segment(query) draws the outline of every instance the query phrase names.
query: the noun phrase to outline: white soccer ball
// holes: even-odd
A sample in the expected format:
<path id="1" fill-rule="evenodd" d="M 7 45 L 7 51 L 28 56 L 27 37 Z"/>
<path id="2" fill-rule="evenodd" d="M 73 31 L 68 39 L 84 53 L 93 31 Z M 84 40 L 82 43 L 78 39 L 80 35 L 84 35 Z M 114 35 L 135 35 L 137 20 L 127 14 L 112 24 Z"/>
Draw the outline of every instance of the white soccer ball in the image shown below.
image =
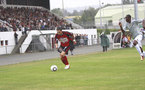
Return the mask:
<path id="1" fill-rule="evenodd" d="M 57 71 L 58 69 L 56 65 L 52 65 L 50 69 L 52 70 L 50 71 Z"/>

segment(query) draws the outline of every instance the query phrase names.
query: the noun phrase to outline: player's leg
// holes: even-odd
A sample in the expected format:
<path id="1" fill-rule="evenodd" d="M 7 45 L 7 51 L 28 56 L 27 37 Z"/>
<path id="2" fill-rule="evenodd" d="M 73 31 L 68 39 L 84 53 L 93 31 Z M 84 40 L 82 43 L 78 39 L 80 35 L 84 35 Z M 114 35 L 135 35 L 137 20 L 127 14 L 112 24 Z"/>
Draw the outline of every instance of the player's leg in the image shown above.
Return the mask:
<path id="1" fill-rule="evenodd" d="M 144 58 L 142 46 L 141 42 L 142 38 L 142 35 L 139 35 L 134 39 L 133 44 L 139 53 L 141 57 L 141 60 L 144 60 Z"/>
<path id="2" fill-rule="evenodd" d="M 65 65 L 68 65 L 68 62 L 66 58 L 65 53 L 63 50 L 60 54 L 61 60 Z"/>
<path id="3" fill-rule="evenodd" d="M 68 64 L 68 60 L 66 56 L 64 51 L 63 50 L 61 54 L 60 54 L 62 62 L 65 64 L 65 68 L 63 69 L 69 69 L 70 67 L 69 62 Z"/>
<path id="4" fill-rule="evenodd" d="M 138 41 L 138 44 L 141 50 L 141 52 L 144 54 L 140 57 L 144 59 L 141 60 L 144 60 L 145 55 L 145 51 L 143 50 L 141 41 Z"/>
<path id="5" fill-rule="evenodd" d="M 67 63 L 65 59 L 65 52 L 63 51 L 64 47 L 60 46 L 58 49 L 58 51 L 60 54 L 61 62 L 62 60 L 63 64 L 65 64 L 66 66 Z"/>
<path id="6" fill-rule="evenodd" d="M 130 40 L 129 46 L 131 49 L 134 45 L 133 46 L 133 41 Z"/>
<path id="7" fill-rule="evenodd" d="M 68 54 L 68 50 L 70 49 L 69 45 L 68 47 L 64 47 L 62 52 L 60 54 L 62 62 L 65 64 L 65 69 L 69 69 L 70 67 L 69 62 L 68 64 L 68 60 L 66 54 Z"/>
<path id="8" fill-rule="evenodd" d="M 140 47 L 137 41 L 134 41 L 133 43 L 135 47 L 139 53 L 141 57 L 141 60 L 144 60 L 144 57 L 142 47 Z"/>
<path id="9" fill-rule="evenodd" d="M 141 60 L 144 60 L 144 52 L 142 46 L 142 42 L 141 44 L 142 38 L 144 36 L 140 35 L 139 34 L 138 44 L 142 53 L 141 56 Z"/>

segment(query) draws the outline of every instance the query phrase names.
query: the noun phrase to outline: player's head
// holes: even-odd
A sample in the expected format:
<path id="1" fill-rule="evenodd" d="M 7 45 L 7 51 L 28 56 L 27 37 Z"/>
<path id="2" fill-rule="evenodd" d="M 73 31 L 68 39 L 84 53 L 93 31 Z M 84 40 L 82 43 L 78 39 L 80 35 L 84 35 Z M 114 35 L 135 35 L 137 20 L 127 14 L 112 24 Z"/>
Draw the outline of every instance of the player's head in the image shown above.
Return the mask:
<path id="1" fill-rule="evenodd" d="M 126 22 L 130 23 L 131 21 L 131 15 L 129 13 L 127 16 L 126 14 L 125 20 L 126 18 Z"/>
<path id="2" fill-rule="evenodd" d="M 56 31 L 57 29 L 57 34 L 61 35 L 62 33 L 62 28 L 61 27 L 57 27 Z"/>

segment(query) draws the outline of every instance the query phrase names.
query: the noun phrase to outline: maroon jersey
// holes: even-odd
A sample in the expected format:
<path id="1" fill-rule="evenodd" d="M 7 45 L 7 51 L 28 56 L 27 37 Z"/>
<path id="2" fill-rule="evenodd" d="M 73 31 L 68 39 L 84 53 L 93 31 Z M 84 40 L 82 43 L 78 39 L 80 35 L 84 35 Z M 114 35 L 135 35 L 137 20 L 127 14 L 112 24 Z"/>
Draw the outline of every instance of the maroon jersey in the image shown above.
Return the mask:
<path id="1" fill-rule="evenodd" d="M 73 34 L 71 33 L 62 31 L 63 34 L 62 35 L 56 34 L 55 37 L 55 43 L 56 43 L 58 39 L 61 43 L 61 46 L 66 47 L 64 46 L 69 46 L 69 43 L 71 39 L 72 41 Z"/>

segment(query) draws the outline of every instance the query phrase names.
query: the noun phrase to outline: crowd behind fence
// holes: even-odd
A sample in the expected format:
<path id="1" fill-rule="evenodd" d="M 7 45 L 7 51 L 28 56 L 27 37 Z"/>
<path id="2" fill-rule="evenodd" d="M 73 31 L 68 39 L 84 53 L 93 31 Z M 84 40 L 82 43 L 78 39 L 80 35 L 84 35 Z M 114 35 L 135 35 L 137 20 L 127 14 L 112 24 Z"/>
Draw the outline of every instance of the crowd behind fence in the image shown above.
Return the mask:
<path id="1" fill-rule="evenodd" d="M 0 6 L 0 21 L 3 21 L 1 22 L 0 23 L 0 32 L 4 31 L 8 31 L 10 29 L 6 28 L 9 27 L 13 29 L 15 31 L 22 31 L 23 28 L 26 28 L 28 30 L 53 30 L 57 27 L 60 26 L 64 29 L 72 29 L 72 24 L 67 22 L 67 21 L 62 18 L 59 18 L 47 10 L 35 8 L 21 7 L 6 7 Z"/>

